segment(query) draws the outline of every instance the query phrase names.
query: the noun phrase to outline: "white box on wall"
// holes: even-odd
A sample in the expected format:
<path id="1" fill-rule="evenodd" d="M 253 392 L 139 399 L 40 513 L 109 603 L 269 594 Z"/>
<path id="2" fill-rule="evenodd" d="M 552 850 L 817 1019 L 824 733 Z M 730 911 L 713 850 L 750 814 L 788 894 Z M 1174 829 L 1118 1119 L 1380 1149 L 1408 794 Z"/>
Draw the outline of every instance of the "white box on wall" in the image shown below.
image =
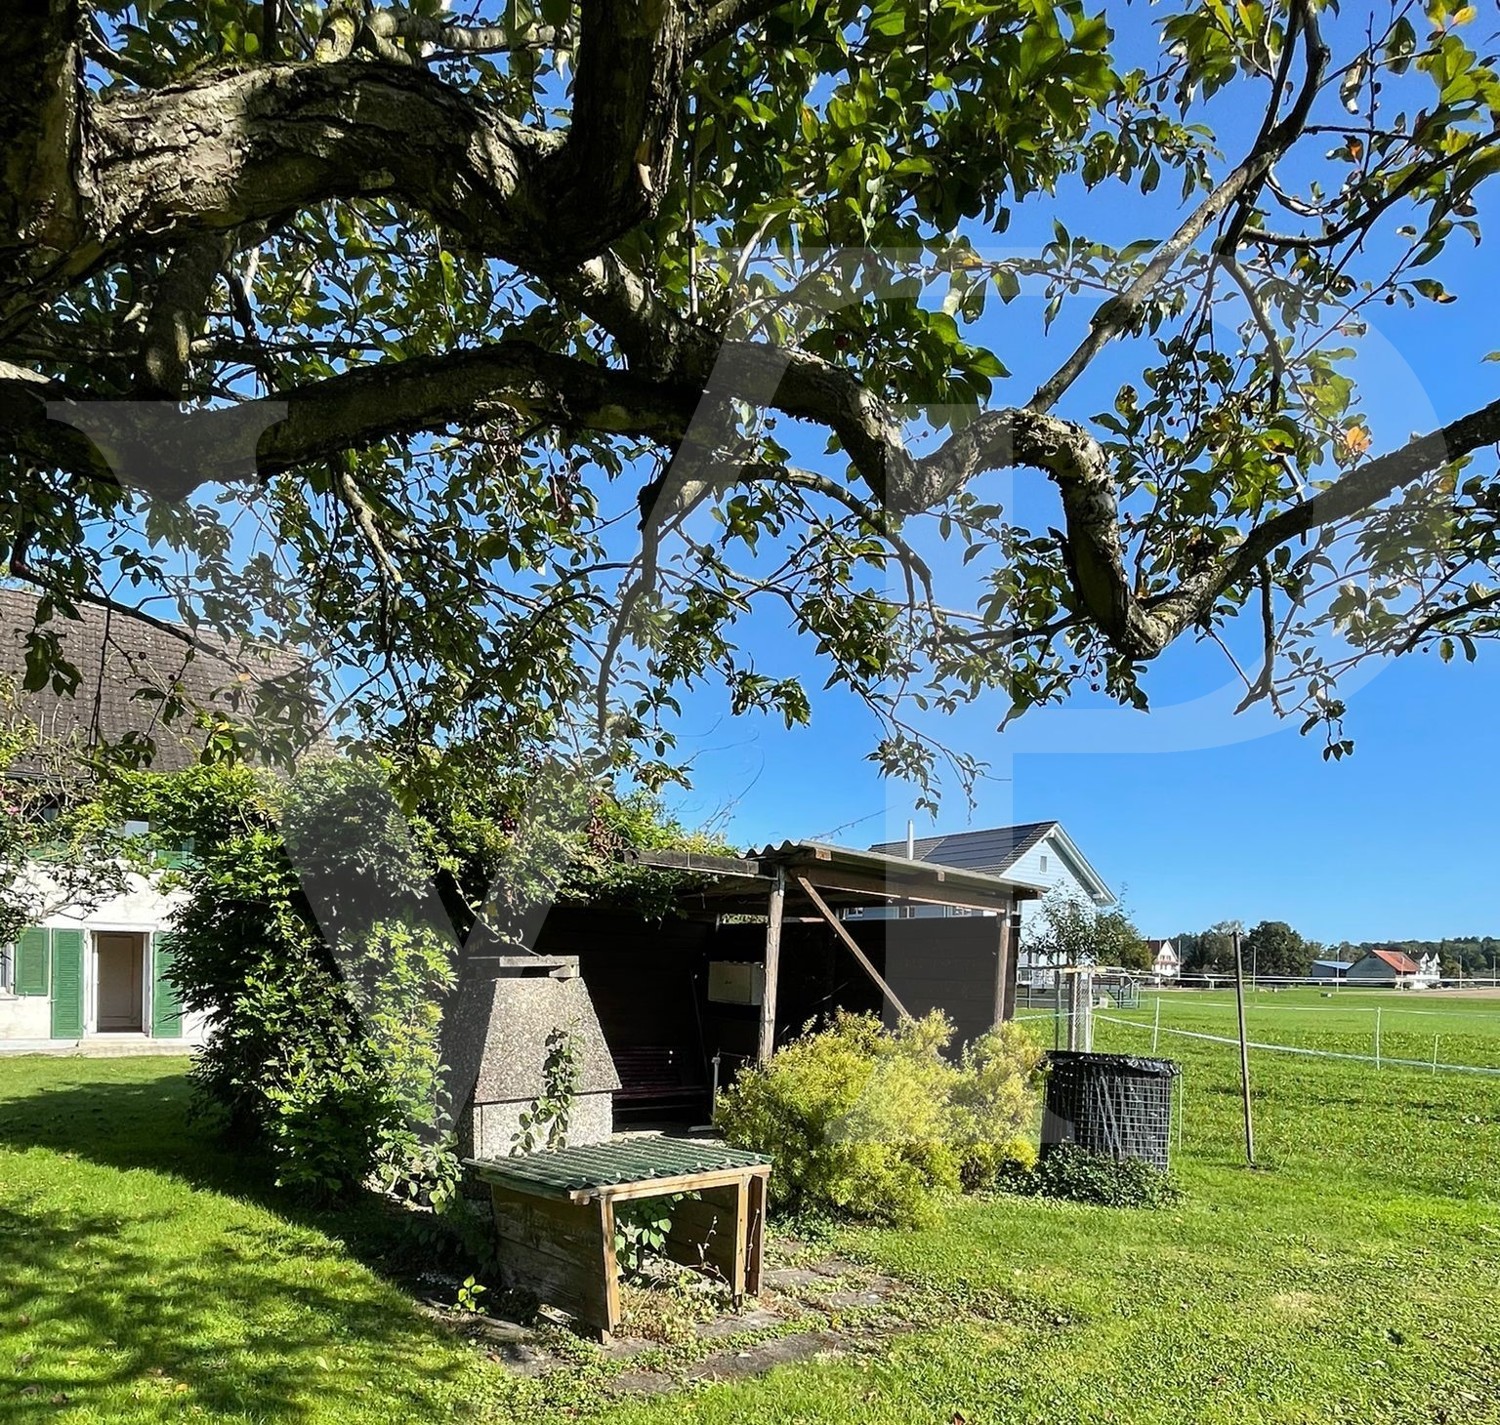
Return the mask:
<path id="1" fill-rule="evenodd" d="M 713 961 L 709 963 L 708 988 L 709 1002 L 758 1006 L 762 1003 L 764 992 L 764 965 L 758 962 L 739 962 Z"/>

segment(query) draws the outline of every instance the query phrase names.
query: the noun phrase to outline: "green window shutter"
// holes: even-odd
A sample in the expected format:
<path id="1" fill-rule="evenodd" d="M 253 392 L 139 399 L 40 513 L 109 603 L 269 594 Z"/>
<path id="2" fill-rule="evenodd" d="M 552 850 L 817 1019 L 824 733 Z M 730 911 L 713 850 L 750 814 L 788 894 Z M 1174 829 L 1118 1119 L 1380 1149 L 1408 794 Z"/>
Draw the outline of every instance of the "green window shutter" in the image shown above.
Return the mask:
<path id="1" fill-rule="evenodd" d="M 152 936 L 153 962 L 152 1003 L 152 1036 L 160 1038 L 177 1038 L 182 1036 L 181 1003 L 175 988 L 166 978 L 166 973 L 173 965 L 175 937 L 166 933 L 158 933 Z"/>
<path id="2" fill-rule="evenodd" d="M 50 984 L 50 933 L 44 928 L 28 928 L 21 931 L 16 945 L 14 975 L 14 992 L 19 996 L 47 996 Z"/>
<path id="3" fill-rule="evenodd" d="M 84 1001 L 83 988 L 84 934 L 81 930 L 57 929 L 52 932 L 51 976 L 51 1038 L 56 1039 L 79 1039 L 84 1034 Z"/>

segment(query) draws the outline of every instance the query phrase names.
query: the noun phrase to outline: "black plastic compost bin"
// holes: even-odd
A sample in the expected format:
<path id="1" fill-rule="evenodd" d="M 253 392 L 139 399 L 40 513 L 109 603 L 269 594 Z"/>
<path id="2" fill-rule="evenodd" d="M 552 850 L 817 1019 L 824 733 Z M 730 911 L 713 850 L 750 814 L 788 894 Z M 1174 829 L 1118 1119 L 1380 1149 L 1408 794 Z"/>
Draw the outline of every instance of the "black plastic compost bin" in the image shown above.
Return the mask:
<path id="1" fill-rule="evenodd" d="M 1042 1155 L 1062 1143 L 1073 1143 L 1092 1152 L 1117 1159 L 1142 1158 L 1165 1170 L 1169 1168 L 1173 1085 L 1182 1068 L 1172 1060 L 1127 1055 L 1053 1050 L 1049 1055 L 1041 1147 Z"/>

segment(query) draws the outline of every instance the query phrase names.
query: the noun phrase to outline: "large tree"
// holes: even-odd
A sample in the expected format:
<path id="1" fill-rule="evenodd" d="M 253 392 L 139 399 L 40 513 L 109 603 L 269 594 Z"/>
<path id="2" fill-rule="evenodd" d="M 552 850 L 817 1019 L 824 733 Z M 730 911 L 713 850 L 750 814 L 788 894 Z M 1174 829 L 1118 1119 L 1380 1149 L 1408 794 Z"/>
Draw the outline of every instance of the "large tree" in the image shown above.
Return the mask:
<path id="1" fill-rule="evenodd" d="M 1191 0 L 1097 14 L 1082 0 L 519 0 L 387 5 L 370 0 L 19 0 L 0 28 L 0 386 L 7 470 L 0 534 L 11 575 L 43 593 L 30 680 L 72 679 L 48 620 L 89 599 L 209 630 L 325 646 L 357 716 L 424 742 L 450 728 L 515 743 L 568 736 L 666 769 L 675 686 L 706 676 L 727 679 L 735 706 L 807 716 L 802 683 L 735 648 L 737 620 L 772 604 L 885 722 L 877 757 L 890 770 L 926 777 L 934 756 L 907 714 L 996 689 L 1016 711 L 1063 696 L 1079 680 L 1138 703 L 1142 669 L 1182 634 L 1214 638 L 1246 610 L 1258 645 L 1244 687 L 1342 738 L 1335 674 L 1351 659 L 1438 643 L 1446 654 L 1495 629 L 1498 478 L 1483 449 L 1500 437 L 1500 400 L 1376 450 L 1346 359 L 1382 302 L 1426 302 L 1440 321 L 1457 309 L 1427 263 L 1479 231 L 1480 185 L 1500 167 L 1500 83 L 1474 6 L 1383 0 L 1338 15 L 1318 0 Z M 1045 328 L 980 339 L 984 311 L 1029 289 L 1045 297 Z M 986 246 L 1036 209 L 1067 216 L 1029 256 Z M 1008 365 L 1054 347 L 1035 389 L 1000 401 Z M 993 475 L 1012 469 L 1046 493 L 1002 511 Z M 249 410 L 183 423 L 177 411 Z"/>
<path id="2" fill-rule="evenodd" d="M 1285 922 L 1262 921 L 1249 931 L 1243 941 L 1243 958 L 1246 972 L 1259 977 L 1305 977 L 1310 971 L 1313 950 L 1300 934 Z"/>

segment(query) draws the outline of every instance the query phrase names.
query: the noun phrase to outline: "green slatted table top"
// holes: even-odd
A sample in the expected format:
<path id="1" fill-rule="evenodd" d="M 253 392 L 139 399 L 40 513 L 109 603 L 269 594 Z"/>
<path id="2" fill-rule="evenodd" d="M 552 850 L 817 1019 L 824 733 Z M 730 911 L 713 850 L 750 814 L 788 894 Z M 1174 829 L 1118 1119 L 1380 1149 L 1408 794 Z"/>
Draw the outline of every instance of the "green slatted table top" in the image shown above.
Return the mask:
<path id="1" fill-rule="evenodd" d="M 465 1162 L 483 1180 L 529 1193 L 572 1198 L 611 1196 L 622 1190 L 646 1187 L 657 1181 L 698 1177 L 733 1177 L 770 1171 L 770 1157 L 705 1140 L 653 1136 L 621 1139 L 502 1159 L 472 1159 Z"/>

